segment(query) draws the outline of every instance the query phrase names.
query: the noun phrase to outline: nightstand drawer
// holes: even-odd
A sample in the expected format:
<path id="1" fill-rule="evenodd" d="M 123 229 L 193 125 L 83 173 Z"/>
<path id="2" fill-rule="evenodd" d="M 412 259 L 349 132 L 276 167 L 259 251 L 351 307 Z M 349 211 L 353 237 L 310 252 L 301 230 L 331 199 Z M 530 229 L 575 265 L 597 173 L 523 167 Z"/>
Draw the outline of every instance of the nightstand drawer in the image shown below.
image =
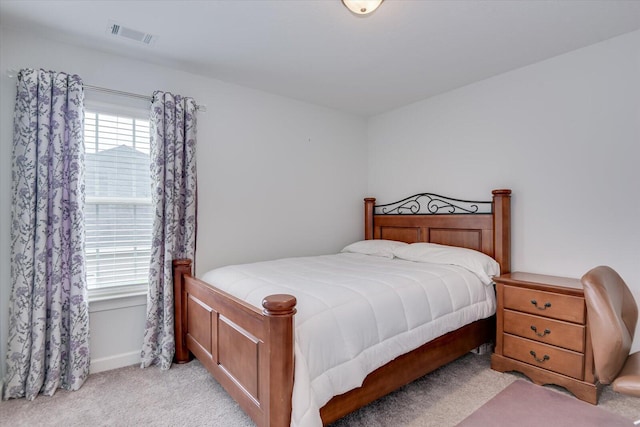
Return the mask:
<path id="1" fill-rule="evenodd" d="M 573 351 L 567 350 L 508 334 L 504 334 L 503 350 L 504 356 L 524 362 L 544 369 L 562 374 L 581 380 L 583 379 L 584 365 L 584 355 Z"/>
<path id="2" fill-rule="evenodd" d="M 583 298 L 560 294 L 510 286 L 504 286 L 504 308 L 510 309 L 556 319 L 563 320 L 580 324 L 585 324 L 585 314 L 586 310 Z"/>
<path id="3" fill-rule="evenodd" d="M 585 326 L 528 314 L 513 311 L 504 309 L 504 313 L 503 322 L 504 332 L 541 342 L 565 348 L 583 353 L 585 350 Z"/>

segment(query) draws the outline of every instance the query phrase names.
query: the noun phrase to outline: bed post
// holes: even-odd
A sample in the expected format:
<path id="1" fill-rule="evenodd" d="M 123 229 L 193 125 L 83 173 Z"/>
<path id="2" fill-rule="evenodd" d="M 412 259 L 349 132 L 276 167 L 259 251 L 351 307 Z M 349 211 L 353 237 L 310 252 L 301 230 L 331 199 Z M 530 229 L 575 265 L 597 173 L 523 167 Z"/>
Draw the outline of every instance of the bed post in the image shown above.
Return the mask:
<path id="1" fill-rule="evenodd" d="M 376 198 L 365 198 L 364 200 L 365 232 L 365 239 L 368 240 L 374 239 L 374 228 L 373 223 L 375 202 Z"/>
<path id="2" fill-rule="evenodd" d="M 190 361 L 191 357 L 190 353 L 187 348 L 186 339 L 186 293 L 184 287 L 184 274 L 191 274 L 192 262 L 190 259 L 175 259 L 173 263 L 174 304 L 174 328 L 175 350 L 174 359 L 176 363 L 186 363 Z"/>
<path id="3" fill-rule="evenodd" d="M 292 400 L 294 377 L 294 324 L 293 317 L 296 312 L 295 306 L 297 302 L 295 296 L 284 294 L 266 296 L 262 303 L 268 324 L 269 348 L 269 370 L 269 390 L 267 410 L 268 426 L 289 426 L 291 422 Z"/>
<path id="4" fill-rule="evenodd" d="M 511 228 L 511 212 L 510 208 L 511 194 L 511 190 L 507 189 L 498 189 L 492 191 L 493 197 L 494 229 L 494 258 L 499 262 L 501 269 L 501 274 L 509 273 L 511 269 L 511 236 L 510 232 Z"/>

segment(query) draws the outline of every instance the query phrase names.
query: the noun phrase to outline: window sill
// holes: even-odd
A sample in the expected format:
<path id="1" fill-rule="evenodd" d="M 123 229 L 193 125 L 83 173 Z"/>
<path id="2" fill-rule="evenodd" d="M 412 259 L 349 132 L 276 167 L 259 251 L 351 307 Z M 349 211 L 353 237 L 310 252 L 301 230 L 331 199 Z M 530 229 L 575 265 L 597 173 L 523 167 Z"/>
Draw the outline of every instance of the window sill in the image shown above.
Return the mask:
<path id="1" fill-rule="evenodd" d="M 95 289 L 89 290 L 89 313 L 112 310 L 138 306 L 144 306 L 147 302 L 147 284 L 114 288 L 108 289 Z"/>

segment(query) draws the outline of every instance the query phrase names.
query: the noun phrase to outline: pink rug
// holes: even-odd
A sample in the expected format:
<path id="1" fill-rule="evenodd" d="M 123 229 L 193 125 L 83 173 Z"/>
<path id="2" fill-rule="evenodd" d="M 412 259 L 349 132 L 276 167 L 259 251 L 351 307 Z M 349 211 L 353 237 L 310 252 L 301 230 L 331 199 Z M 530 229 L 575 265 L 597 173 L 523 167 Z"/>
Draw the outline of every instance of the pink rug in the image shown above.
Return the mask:
<path id="1" fill-rule="evenodd" d="M 546 387 L 539 386 L 524 380 L 517 380 L 510 385 L 460 423 L 458 427 L 567 427 L 634 427 L 633 421 L 626 418 Z"/>

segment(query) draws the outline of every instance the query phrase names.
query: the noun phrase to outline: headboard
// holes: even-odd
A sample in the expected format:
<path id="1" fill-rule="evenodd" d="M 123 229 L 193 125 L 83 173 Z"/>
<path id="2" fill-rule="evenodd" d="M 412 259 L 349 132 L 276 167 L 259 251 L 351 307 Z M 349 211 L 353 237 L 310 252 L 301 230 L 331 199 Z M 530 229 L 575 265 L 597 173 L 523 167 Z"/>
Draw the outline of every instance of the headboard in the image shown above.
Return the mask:
<path id="1" fill-rule="evenodd" d="M 498 189 L 492 191 L 492 201 L 472 201 L 450 198 L 431 193 L 420 193 L 397 202 L 381 205 L 375 205 L 376 198 L 364 198 L 365 210 L 365 239 L 382 239 L 403 241 L 408 243 L 428 242 L 474 249 L 493 257 L 501 265 L 501 275 L 510 272 L 511 262 L 511 249 L 510 245 L 511 235 L 510 207 L 511 189 Z"/>

